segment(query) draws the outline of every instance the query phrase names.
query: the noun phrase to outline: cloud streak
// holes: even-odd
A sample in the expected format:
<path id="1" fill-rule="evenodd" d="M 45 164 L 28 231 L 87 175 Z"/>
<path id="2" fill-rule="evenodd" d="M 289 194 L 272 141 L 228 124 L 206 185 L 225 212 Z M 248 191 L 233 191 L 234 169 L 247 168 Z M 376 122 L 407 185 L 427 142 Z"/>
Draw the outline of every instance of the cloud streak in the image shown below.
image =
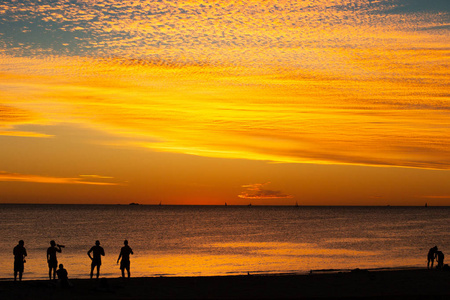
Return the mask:
<path id="1" fill-rule="evenodd" d="M 260 183 L 244 185 L 242 187 L 246 190 L 237 196 L 240 198 L 247 199 L 280 199 L 293 198 L 293 196 L 289 195 L 277 190 L 270 190 L 265 188 L 265 186 L 269 184 L 271 182 L 266 182 L 268 183 Z"/>
<path id="2" fill-rule="evenodd" d="M 36 114 L 26 110 L 17 108 L 13 106 L 1 105 L 0 103 L 0 136 L 5 136 L 28 137 L 40 137 L 38 138 L 47 137 L 51 137 L 51 135 L 40 133 L 35 132 L 19 131 L 12 129 L 17 125 L 31 124 L 35 123 L 39 123 L 39 118 L 37 118 Z"/>
<path id="3" fill-rule="evenodd" d="M 7 182 L 26 182 L 33 183 L 56 184 L 84 185 L 91 185 L 108 186 L 121 185 L 118 183 L 109 182 L 93 181 L 88 181 L 83 178 L 75 177 L 56 177 L 46 176 L 27 174 L 11 173 L 3 171 L 0 171 L 0 181 Z M 101 176 L 91 175 L 90 178 L 101 179 L 108 178 L 112 177 L 105 177 Z M 81 177 L 87 177 L 85 176 L 80 176 Z"/>

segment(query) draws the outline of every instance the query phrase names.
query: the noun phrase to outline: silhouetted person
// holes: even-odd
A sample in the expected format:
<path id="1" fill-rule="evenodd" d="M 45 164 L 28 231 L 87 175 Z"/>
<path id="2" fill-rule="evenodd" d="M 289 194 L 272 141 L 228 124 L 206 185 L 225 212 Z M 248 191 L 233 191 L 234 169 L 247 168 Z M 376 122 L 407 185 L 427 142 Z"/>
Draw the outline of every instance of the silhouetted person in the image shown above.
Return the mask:
<path id="1" fill-rule="evenodd" d="M 444 264 L 444 255 L 442 251 L 438 251 L 436 252 L 437 262 L 437 269 L 439 269 L 443 268 Z"/>
<path id="2" fill-rule="evenodd" d="M 61 246 L 56 244 L 54 240 L 53 240 L 49 242 L 51 246 L 47 249 L 47 259 L 49 270 L 49 278 L 51 281 L 52 277 L 52 270 L 53 272 L 53 278 L 55 281 L 56 277 L 56 270 L 58 265 L 56 253 L 58 252 L 61 253 Z"/>
<path id="3" fill-rule="evenodd" d="M 21 282 L 24 270 L 25 256 L 26 258 L 27 254 L 25 247 L 24 249 L 24 241 L 20 240 L 13 250 L 14 260 L 14 280 L 15 282 L 17 278 L 17 274 L 19 274 L 19 279 Z"/>
<path id="4" fill-rule="evenodd" d="M 122 274 L 123 279 L 125 276 L 124 272 L 125 268 L 127 270 L 128 278 L 130 278 L 130 253 L 132 256 L 133 252 L 132 249 L 129 247 L 128 242 L 126 239 L 124 242 L 124 247 L 121 248 L 121 251 L 117 260 L 117 263 L 119 263 L 119 261 L 122 257 L 122 259 L 120 263 L 120 267 Z"/>
<path id="5" fill-rule="evenodd" d="M 429 270 L 430 266 L 430 261 L 431 263 L 431 268 L 433 268 L 434 261 L 436 257 L 436 252 L 438 251 L 438 247 L 436 246 L 435 246 L 429 250 L 427 257 L 428 262 L 427 263 L 427 267 Z"/>
<path id="6" fill-rule="evenodd" d="M 100 242 L 98 240 L 95 242 L 95 246 L 92 247 L 87 253 L 91 260 L 92 260 L 91 267 L 90 277 L 92 280 L 94 268 L 97 267 L 97 273 L 96 277 L 99 278 L 101 262 L 101 256 L 105 256 L 105 254 L 104 249 L 100 246 Z M 93 254 L 93 256 L 91 256 L 91 251 Z"/>
<path id="7" fill-rule="evenodd" d="M 59 284 L 64 288 L 69 288 L 70 286 L 70 284 L 68 280 L 68 273 L 66 269 L 64 269 L 63 264 L 59 264 L 59 268 L 56 272 L 58 277 Z"/>

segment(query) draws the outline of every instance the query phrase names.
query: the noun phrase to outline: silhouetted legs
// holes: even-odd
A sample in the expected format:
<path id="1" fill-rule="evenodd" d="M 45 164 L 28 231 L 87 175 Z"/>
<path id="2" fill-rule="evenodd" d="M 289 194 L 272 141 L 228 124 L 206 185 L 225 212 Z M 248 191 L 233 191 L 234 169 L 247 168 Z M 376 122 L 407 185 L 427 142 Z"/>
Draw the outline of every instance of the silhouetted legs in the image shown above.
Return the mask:
<path id="1" fill-rule="evenodd" d="M 14 271 L 14 281 L 17 281 L 17 275 L 19 275 L 19 281 L 22 281 L 22 276 L 23 272 L 21 271 Z"/>
<path id="2" fill-rule="evenodd" d="M 127 271 L 128 278 L 130 278 L 130 268 L 129 266 L 121 269 L 123 279 L 124 277 L 125 279 L 125 268 Z"/>
<path id="3" fill-rule="evenodd" d="M 53 273 L 53 279 L 56 280 L 56 267 L 49 267 L 49 278 L 51 281 L 52 277 L 52 271 Z"/>
<path id="4" fill-rule="evenodd" d="M 438 251 L 437 253 L 436 251 L 437 261 L 437 267 L 435 268 L 439 269 L 442 269 L 444 265 L 444 253 L 443 255 L 442 251 Z"/>
<path id="5" fill-rule="evenodd" d="M 99 278 L 100 270 L 100 265 L 98 265 L 92 264 L 91 267 L 90 278 L 92 279 L 93 277 L 93 273 L 96 266 L 97 268 L 96 278 Z"/>
<path id="6" fill-rule="evenodd" d="M 430 266 L 430 261 L 431 263 L 431 268 L 433 268 L 434 260 L 434 258 L 430 259 L 429 257 L 428 259 L 427 267 L 429 270 Z"/>
<path id="7" fill-rule="evenodd" d="M 53 274 L 53 279 L 56 280 L 56 272 L 58 263 L 57 262 L 55 259 L 50 259 L 49 261 L 48 259 L 49 275 L 49 279 L 52 280 L 52 272 Z"/>

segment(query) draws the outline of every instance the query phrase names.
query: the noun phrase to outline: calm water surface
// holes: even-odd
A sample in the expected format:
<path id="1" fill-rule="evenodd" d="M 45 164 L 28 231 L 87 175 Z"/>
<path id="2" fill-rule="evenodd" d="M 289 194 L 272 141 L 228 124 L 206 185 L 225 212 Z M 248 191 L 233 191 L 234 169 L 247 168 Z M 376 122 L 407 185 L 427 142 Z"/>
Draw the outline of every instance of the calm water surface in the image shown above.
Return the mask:
<path id="1" fill-rule="evenodd" d="M 397 267 L 426 267 L 426 255 L 429 248 L 436 245 L 446 254 L 450 252 L 450 207 L 286 207 L 151 206 L 60 205 L 0 205 L 0 278 L 12 278 L 13 260 L 12 250 L 20 239 L 24 240 L 28 255 L 23 279 L 47 278 L 46 250 L 51 239 L 66 246 L 58 256 L 59 263 L 63 263 L 72 278 L 85 278 L 89 276 L 91 262 L 86 253 L 98 239 L 106 252 L 102 266 L 102 277 L 120 277 L 119 267 L 116 263 L 124 239 L 128 239 L 135 253 L 131 258 L 132 276 L 196 276 L 256 273 L 302 273 L 310 270 Z"/>

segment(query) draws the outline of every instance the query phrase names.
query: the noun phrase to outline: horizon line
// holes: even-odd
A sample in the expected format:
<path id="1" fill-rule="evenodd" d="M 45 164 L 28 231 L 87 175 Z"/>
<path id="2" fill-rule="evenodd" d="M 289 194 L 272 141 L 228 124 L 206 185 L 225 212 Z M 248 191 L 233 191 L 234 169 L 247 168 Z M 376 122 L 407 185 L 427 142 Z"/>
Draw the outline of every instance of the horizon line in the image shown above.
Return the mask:
<path id="1" fill-rule="evenodd" d="M 249 206 L 249 204 L 184 204 L 155 204 L 135 203 L 130 203 L 0 203 L 0 205 L 66 205 L 79 206 L 83 205 L 112 206 L 207 206 L 226 207 L 231 206 L 238 207 L 422 207 L 426 208 L 433 207 L 450 207 L 450 205 L 423 205 L 391 205 L 387 204 L 383 205 L 319 205 L 302 205 L 300 204 L 296 205 L 289 204 L 284 205 L 280 205 L 252 204 Z"/>

